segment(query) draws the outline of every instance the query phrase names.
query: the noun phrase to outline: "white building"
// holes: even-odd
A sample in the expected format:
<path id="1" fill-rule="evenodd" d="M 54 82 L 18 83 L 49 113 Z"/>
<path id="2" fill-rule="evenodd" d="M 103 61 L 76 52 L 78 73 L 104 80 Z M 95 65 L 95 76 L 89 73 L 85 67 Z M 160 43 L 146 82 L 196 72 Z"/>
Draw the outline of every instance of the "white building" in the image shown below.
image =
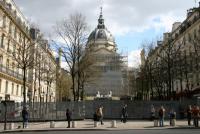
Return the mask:
<path id="1" fill-rule="evenodd" d="M 25 18 L 21 12 L 13 1 L 14 0 L 0 0 L 0 101 L 5 99 L 6 95 L 10 97 L 10 100 L 14 100 L 16 102 L 22 102 L 23 100 L 23 79 L 22 70 L 18 67 L 18 63 L 14 60 L 13 53 L 17 52 L 16 51 L 16 48 L 19 48 L 23 43 L 24 42 L 34 42 L 34 41 L 31 36 L 30 32 L 30 28 Z M 38 46 L 42 56 L 43 60 L 43 64 L 47 66 L 56 66 L 55 60 L 50 51 L 49 48 L 45 47 L 45 43 L 43 42 L 35 42 L 35 47 Z M 26 98 L 33 98 L 33 93 L 34 89 L 32 85 L 34 76 L 34 71 L 32 71 L 37 69 L 33 69 L 31 70 L 27 70 L 27 79 Z M 48 101 L 52 98 L 54 101 L 55 99 L 55 83 L 51 82 L 51 88 L 54 88 L 54 90 L 49 90 L 48 88 L 49 92 L 45 91 L 47 88 L 47 82 L 43 80 L 41 83 L 41 88 L 40 93 L 37 93 L 34 95 L 40 94 L 41 96 L 43 92 L 46 96 L 53 96 L 53 97 L 49 97 Z M 38 92 L 39 89 L 37 87 L 37 92 Z M 46 75 L 44 74 L 43 78 Z M 38 101 L 38 99 L 35 100 Z M 36 51 L 31 51 L 34 52 Z M 32 54 L 34 53 L 29 53 Z"/>
<path id="2" fill-rule="evenodd" d="M 122 96 L 127 95 L 127 83 L 126 74 L 127 64 L 124 63 L 124 57 L 117 53 L 117 45 L 115 42 L 114 38 L 111 33 L 107 29 L 104 24 L 104 18 L 103 20 L 102 10 L 101 12 L 98 20 L 98 24 L 94 31 L 90 34 L 88 40 L 87 45 L 87 49 L 95 58 L 95 65 L 92 66 L 101 71 L 97 75 L 97 76 L 92 77 L 90 82 L 87 83 L 85 89 L 86 96 L 90 99 L 94 98 L 97 94 L 104 97 L 109 96 L 110 92 L 114 98 L 115 97 L 119 99 Z"/>

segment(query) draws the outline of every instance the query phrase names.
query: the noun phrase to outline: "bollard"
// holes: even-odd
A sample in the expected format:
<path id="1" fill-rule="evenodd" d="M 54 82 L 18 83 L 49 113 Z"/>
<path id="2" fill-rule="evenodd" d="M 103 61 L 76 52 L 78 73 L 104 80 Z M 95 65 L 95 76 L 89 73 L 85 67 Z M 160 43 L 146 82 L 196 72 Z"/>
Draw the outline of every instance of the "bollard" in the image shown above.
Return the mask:
<path id="1" fill-rule="evenodd" d="M 72 128 L 76 128 L 77 126 L 77 122 L 76 121 L 72 121 Z"/>
<path id="2" fill-rule="evenodd" d="M 55 123 L 56 122 L 52 121 L 50 123 L 50 128 L 55 128 Z"/>
<path id="3" fill-rule="evenodd" d="M 116 120 L 112 120 L 111 125 L 112 128 L 116 128 Z"/>
<path id="4" fill-rule="evenodd" d="M 98 121 L 94 121 L 94 127 L 98 127 L 99 123 Z"/>
<path id="5" fill-rule="evenodd" d="M 9 123 L 9 130 L 13 130 L 14 128 L 14 123 Z"/>
<path id="6" fill-rule="evenodd" d="M 176 119 L 172 119 L 172 124 L 170 125 L 175 126 L 176 124 Z"/>
<path id="7" fill-rule="evenodd" d="M 154 127 L 158 127 L 158 120 L 154 120 Z"/>

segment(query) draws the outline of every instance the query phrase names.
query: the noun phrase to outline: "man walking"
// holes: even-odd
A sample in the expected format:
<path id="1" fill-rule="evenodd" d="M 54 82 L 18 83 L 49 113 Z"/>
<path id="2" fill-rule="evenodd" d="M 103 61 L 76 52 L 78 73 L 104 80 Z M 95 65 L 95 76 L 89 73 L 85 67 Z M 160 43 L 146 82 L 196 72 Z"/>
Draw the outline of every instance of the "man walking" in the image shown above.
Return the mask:
<path id="1" fill-rule="evenodd" d="M 23 128 L 27 128 L 28 126 L 28 112 L 26 107 L 24 107 L 22 111 L 23 124 Z"/>
<path id="2" fill-rule="evenodd" d="M 122 122 L 125 123 L 126 123 L 128 115 L 127 110 L 127 105 L 125 104 L 122 109 Z"/>

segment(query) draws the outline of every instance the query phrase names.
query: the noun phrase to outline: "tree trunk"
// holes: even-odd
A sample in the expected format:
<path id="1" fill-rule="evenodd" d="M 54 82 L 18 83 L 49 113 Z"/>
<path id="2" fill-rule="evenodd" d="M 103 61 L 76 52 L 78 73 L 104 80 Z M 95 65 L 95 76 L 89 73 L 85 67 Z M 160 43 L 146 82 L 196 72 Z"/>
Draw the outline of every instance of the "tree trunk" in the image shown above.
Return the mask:
<path id="1" fill-rule="evenodd" d="M 23 100 L 24 104 L 23 107 L 26 107 L 26 67 L 24 67 L 23 70 Z"/>
<path id="2" fill-rule="evenodd" d="M 76 101 L 76 97 L 75 86 L 75 78 L 73 74 L 72 77 L 72 84 L 73 96 L 74 101 Z"/>

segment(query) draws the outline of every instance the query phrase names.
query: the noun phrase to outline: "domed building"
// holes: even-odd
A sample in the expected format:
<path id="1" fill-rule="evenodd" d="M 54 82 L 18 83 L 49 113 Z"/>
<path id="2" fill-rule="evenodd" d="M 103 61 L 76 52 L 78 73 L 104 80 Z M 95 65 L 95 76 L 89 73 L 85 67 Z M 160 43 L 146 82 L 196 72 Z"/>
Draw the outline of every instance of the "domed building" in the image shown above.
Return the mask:
<path id="1" fill-rule="evenodd" d="M 95 63 L 92 70 L 95 71 L 90 74 L 94 73 L 93 74 L 91 79 L 90 77 L 90 81 L 86 83 L 85 88 L 85 92 L 86 96 L 90 99 L 97 97 L 97 98 L 101 97 L 105 98 L 106 97 L 119 98 L 122 96 L 127 95 L 126 83 L 127 85 L 125 74 L 124 74 L 127 67 L 127 66 L 123 61 L 123 57 L 118 54 L 117 51 L 117 45 L 113 36 L 109 30 L 105 27 L 103 16 L 101 11 L 98 21 L 98 25 L 97 26 L 91 33 L 88 38 L 87 45 L 87 52 L 94 57 L 95 61 Z"/>

